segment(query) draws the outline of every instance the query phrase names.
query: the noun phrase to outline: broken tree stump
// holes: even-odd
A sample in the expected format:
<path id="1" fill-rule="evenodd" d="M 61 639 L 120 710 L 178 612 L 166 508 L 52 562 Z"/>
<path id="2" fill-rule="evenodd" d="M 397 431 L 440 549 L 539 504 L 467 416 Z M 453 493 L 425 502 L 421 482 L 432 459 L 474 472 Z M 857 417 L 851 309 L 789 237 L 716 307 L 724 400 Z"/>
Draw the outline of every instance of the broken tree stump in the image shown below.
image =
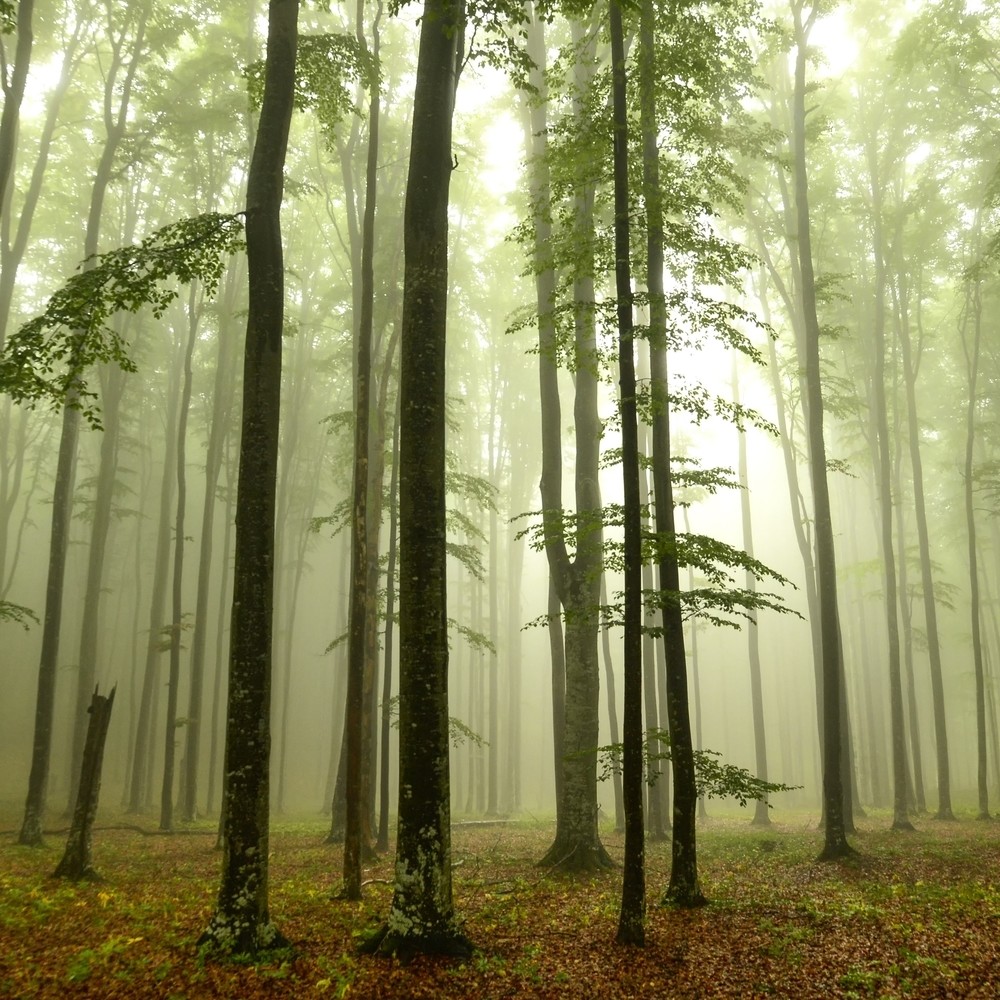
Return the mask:
<path id="1" fill-rule="evenodd" d="M 72 824 L 63 857 L 54 873 L 54 877 L 63 877 L 75 880 L 99 878 L 91 863 L 91 835 L 94 820 L 96 816 L 102 769 L 104 749 L 116 688 L 112 688 L 108 696 L 100 696 L 96 687 L 88 710 L 90 717 L 81 766 L 81 774 Z"/>

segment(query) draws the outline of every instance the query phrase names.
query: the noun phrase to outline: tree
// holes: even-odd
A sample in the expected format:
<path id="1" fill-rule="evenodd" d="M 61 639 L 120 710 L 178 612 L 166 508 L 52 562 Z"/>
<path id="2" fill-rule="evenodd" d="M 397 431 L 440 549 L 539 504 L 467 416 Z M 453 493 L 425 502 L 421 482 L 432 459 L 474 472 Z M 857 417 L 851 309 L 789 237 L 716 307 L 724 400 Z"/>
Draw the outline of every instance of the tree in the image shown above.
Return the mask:
<path id="1" fill-rule="evenodd" d="M 452 896 L 450 841 L 450 791 L 448 725 L 448 656 L 445 449 L 446 412 L 445 363 L 448 279 L 448 210 L 452 160 L 452 123 L 456 86 L 464 57 L 465 7 L 463 0 L 425 0 L 421 20 L 404 222 L 404 285 L 401 342 L 399 500 L 400 534 L 400 700 L 399 725 L 400 759 L 397 846 L 393 897 L 387 921 L 364 945 L 383 954 L 438 953 L 467 955 L 472 947 L 456 925 Z"/>
<path id="2" fill-rule="evenodd" d="M 841 640 L 837 601 L 836 561 L 827 475 L 826 449 L 823 430 L 823 397 L 819 353 L 820 335 L 811 245 L 806 150 L 806 70 L 808 37 L 822 9 L 815 3 L 805 16 L 802 0 L 793 0 L 794 43 L 796 48 L 791 142 L 798 263 L 801 280 L 801 304 L 805 334 L 806 412 L 808 432 L 809 466 L 814 508 L 817 582 L 820 616 L 824 718 L 823 735 L 823 794 L 825 844 L 819 858 L 830 861 L 854 853 L 846 838 L 841 736 L 842 682 Z"/>
<path id="3" fill-rule="evenodd" d="M 599 728 L 598 606 L 602 568 L 603 529 L 599 481 L 599 457 L 602 426 L 598 411 L 599 364 L 596 333 L 594 200 L 600 159 L 595 150 L 571 150 L 573 161 L 559 185 L 568 191 L 570 221 L 566 232 L 553 233 L 553 202 L 542 76 L 545 62 L 540 16 L 536 11 L 528 31 L 528 53 L 533 62 L 532 81 L 536 89 L 530 122 L 532 268 L 536 279 L 542 450 L 542 537 L 553 587 L 564 616 L 564 640 L 553 659 L 554 687 L 561 696 L 562 718 L 556 719 L 557 827 L 554 842 L 540 863 L 572 870 L 592 870 L 611 866 L 611 861 L 598 836 L 596 756 Z M 598 142 L 592 120 L 593 29 L 574 21 L 573 131 L 582 147 Z M 575 514 L 565 512 L 562 497 L 563 456 L 558 366 L 562 352 L 569 353 L 574 374 Z M 562 346 L 557 294 L 555 245 L 572 258 L 567 263 L 572 277 L 571 346 Z M 571 536 L 576 548 L 571 556 L 568 540 Z M 560 659 L 565 669 L 556 671 Z"/>
<path id="4" fill-rule="evenodd" d="M 621 944 L 644 945 L 645 884 L 643 802 L 643 765 L 642 684 L 643 676 L 642 517 L 640 507 L 640 479 L 630 248 L 628 156 L 627 84 L 622 13 L 618 0 L 611 0 L 609 22 L 611 38 L 612 68 L 615 282 L 617 300 L 623 484 L 624 642 L 625 682 L 623 724 L 623 791 L 625 818 L 625 856 L 623 885 L 617 939 Z"/>
<path id="5" fill-rule="evenodd" d="M 244 362 L 243 407 L 238 490 L 227 734 L 222 870 L 216 908 L 198 944 L 221 952 L 254 954 L 281 945 L 284 939 L 270 920 L 268 897 L 270 702 L 274 565 L 274 520 L 284 303 L 284 274 L 280 217 L 286 152 L 294 99 L 297 40 L 298 0 L 270 0 L 264 92 L 247 184 L 246 232 L 249 282 L 249 304 Z"/>

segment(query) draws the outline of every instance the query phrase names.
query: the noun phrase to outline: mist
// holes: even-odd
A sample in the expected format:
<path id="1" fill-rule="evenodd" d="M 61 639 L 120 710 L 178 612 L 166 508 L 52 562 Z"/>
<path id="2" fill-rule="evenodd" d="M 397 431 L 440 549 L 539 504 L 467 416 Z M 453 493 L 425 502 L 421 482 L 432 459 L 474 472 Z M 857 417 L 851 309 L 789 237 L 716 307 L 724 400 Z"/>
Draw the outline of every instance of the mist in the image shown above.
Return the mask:
<path id="1" fill-rule="evenodd" d="M 719 27 L 727 57 L 700 77 L 683 62 L 685 17 L 662 28 L 678 68 L 661 72 L 659 105 L 687 109 L 657 126 L 665 205 L 670 421 L 677 531 L 713 539 L 758 560 L 754 613 L 720 595 L 745 590 L 745 565 L 714 554 L 718 578 L 680 562 L 681 592 L 713 591 L 703 604 L 682 601 L 694 746 L 757 774 L 749 637 L 758 637 L 767 780 L 792 787 L 770 798 L 772 819 L 818 823 L 823 793 L 816 545 L 804 346 L 810 334 L 802 296 L 807 283 L 815 305 L 844 689 L 845 781 L 855 807 L 883 818 L 894 807 L 893 756 L 905 771 L 904 814 L 984 814 L 1000 795 L 995 665 L 999 654 L 996 396 L 996 70 L 976 43 L 996 40 L 995 9 L 862 4 L 811 20 L 805 116 L 796 123 L 795 47 L 747 5 Z M 446 405 L 451 820 L 518 817 L 555 825 L 561 755 L 554 734 L 551 614 L 539 369 L 549 349 L 556 364 L 562 507 L 571 559 L 582 551 L 580 387 L 593 378 L 606 591 L 593 652 L 600 676 L 598 747 L 619 744 L 625 674 L 621 627 L 622 443 L 616 348 L 609 63 L 602 29 L 559 18 L 535 41 L 549 62 L 545 79 L 477 37 L 456 94 L 449 217 Z M 90 692 L 118 687 L 104 760 L 102 808 L 155 821 L 165 794 L 175 807 L 168 829 L 219 816 L 222 797 L 248 274 L 245 254 L 223 250 L 217 275 L 177 285 L 169 303 L 113 311 L 105 323 L 135 370 L 99 356 L 66 392 L 83 393 L 68 516 L 44 825 L 72 811 Z M 0 259 L 0 409 L 0 810 L 16 824 L 33 763 L 54 504 L 65 400 L 22 388 L 17 336 L 74 274 L 184 218 L 243 212 L 264 73 L 265 9 L 215 4 L 201 13 L 129 3 L 108 14 L 55 0 L 40 5 L 19 118 L 0 138 L 8 162 Z M 285 284 L 275 526 L 270 758 L 271 818 L 336 818 L 347 703 L 357 345 L 372 76 L 364 55 L 346 42 L 328 52 L 312 47 L 315 80 L 301 85 L 286 155 L 282 223 Z M 379 22 L 377 190 L 368 451 L 371 638 L 366 649 L 371 815 L 384 765 L 392 819 L 398 792 L 398 593 L 396 460 L 407 169 L 416 67 L 415 10 Z M 651 299 L 645 282 L 647 198 L 635 180 L 631 213 L 638 382 L 648 388 Z M 666 729 L 665 689 L 657 663 L 662 608 L 648 605 L 646 727 Z M 298 18 L 301 38 L 355 38 L 355 11 L 305 7 Z M 795 212 L 796 129 L 802 131 L 813 275 L 804 276 Z M 640 408 L 643 495 L 652 491 L 652 407 Z M 612 779 L 598 783 L 599 824 L 622 827 Z M 709 815 L 751 817 L 725 796 L 704 802 Z M 36 363 L 46 378 L 66 370 L 66 353 Z M 551 273 L 551 314 L 539 312 L 539 280 Z M 593 351 L 575 341 L 583 317 L 593 325 Z M 746 445 L 746 489 L 739 484 L 740 436 Z M 638 168 L 639 103 L 630 112 Z M 549 200 L 538 207 L 543 159 Z"/>

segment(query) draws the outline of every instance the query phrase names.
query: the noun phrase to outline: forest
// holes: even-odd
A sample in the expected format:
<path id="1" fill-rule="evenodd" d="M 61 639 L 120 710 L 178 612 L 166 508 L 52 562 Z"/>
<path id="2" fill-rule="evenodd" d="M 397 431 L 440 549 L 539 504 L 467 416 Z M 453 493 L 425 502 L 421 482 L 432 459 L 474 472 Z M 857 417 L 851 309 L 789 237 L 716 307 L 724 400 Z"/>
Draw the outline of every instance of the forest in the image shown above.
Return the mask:
<path id="1" fill-rule="evenodd" d="M 990 997 L 1000 995 L 1000 842 L 991 823 L 1000 797 L 1000 435 L 991 404 L 1000 379 L 1000 168 L 993 114 L 1000 113 L 1000 4 L 990 0 L 430 0 L 399 2 L 0 0 L 0 996 L 201 997 Z"/>

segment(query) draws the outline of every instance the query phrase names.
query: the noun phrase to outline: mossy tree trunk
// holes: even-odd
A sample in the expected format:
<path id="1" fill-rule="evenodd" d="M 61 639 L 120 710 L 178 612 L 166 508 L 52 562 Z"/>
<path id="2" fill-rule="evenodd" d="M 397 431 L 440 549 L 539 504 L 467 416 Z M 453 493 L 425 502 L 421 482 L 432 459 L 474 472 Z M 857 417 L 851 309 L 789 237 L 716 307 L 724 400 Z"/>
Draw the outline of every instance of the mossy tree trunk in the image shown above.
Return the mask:
<path id="1" fill-rule="evenodd" d="M 254 954 L 284 943 L 270 919 L 268 900 L 270 709 L 274 564 L 274 526 L 284 301 L 284 276 L 280 216 L 285 156 L 293 104 L 297 39 L 298 0 L 270 0 L 264 94 L 247 186 L 246 234 L 249 282 L 249 304 L 244 363 L 242 436 L 237 494 L 235 561 L 223 817 L 223 863 L 216 909 L 198 943 L 223 952 Z"/>

